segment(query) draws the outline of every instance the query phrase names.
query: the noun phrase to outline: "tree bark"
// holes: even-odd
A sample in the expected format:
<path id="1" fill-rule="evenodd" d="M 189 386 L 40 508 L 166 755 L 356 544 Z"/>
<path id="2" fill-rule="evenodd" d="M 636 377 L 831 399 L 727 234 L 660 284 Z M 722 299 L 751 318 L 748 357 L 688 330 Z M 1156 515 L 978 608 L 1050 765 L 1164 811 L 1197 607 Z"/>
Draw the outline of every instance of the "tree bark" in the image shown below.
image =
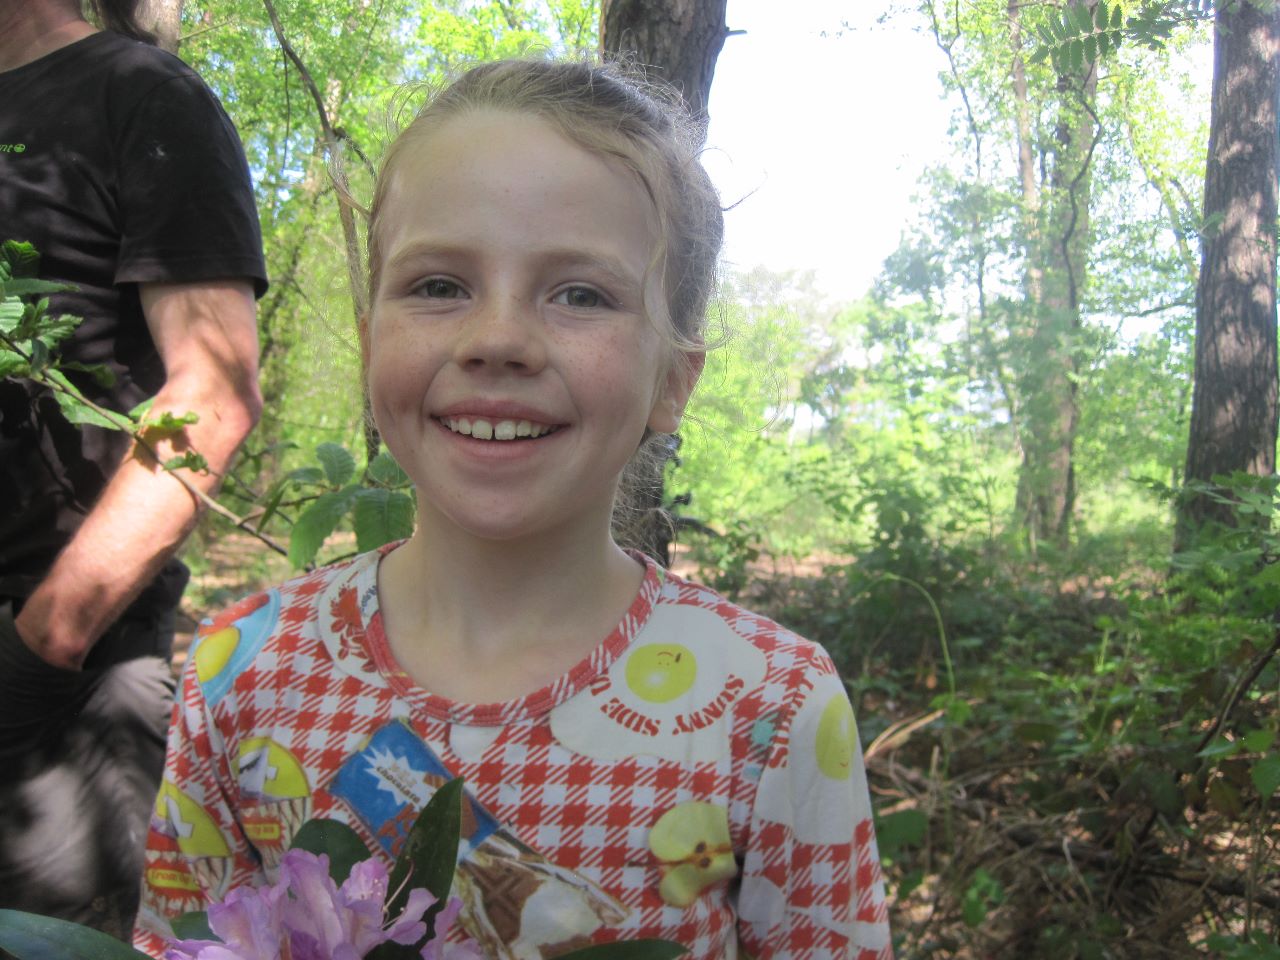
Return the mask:
<path id="1" fill-rule="evenodd" d="M 177 54 L 180 40 L 183 0 L 147 0 L 142 6 L 140 24 L 156 36 L 157 46 L 173 54 Z"/>
<path id="2" fill-rule="evenodd" d="M 1031 545 L 1047 540 L 1063 547 L 1069 540 L 1075 500 L 1074 443 L 1078 420 L 1076 388 L 1078 338 L 1081 325 L 1081 301 L 1090 250 L 1091 163 L 1100 130 L 1095 111 L 1097 83 L 1096 64 L 1086 61 L 1079 70 L 1058 76 L 1058 110 L 1053 140 L 1043 147 L 1047 180 L 1042 189 L 1036 177 L 1027 87 L 1021 54 L 1021 32 L 1016 3 L 1008 4 L 1015 58 L 1013 76 L 1017 113 L 1019 169 L 1023 196 L 1023 226 L 1027 255 L 1024 280 L 1030 327 L 1026 335 L 1020 386 L 1022 421 L 1017 427 L 1023 457 L 1017 499 L 1019 516 Z M 1087 0 L 1091 12 L 1097 0 Z"/>
<path id="3" fill-rule="evenodd" d="M 1277 159 L 1277 101 L 1280 94 L 1280 6 L 1265 10 L 1251 2 L 1220 2 L 1216 13 L 1210 131 L 1204 197 L 1201 262 L 1196 298 L 1196 336 L 1192 406 L 1185 481 L 1211 481 L 1214 475 L 1239 471 L 1261 477 L 1274 474 L 1277 427 L 1277 318 L 1276 295 Z M 1208 520 L 1234 524 L 1231 507 L 1195 495 L 1183 501 L 1174 548 L 1182 549 Z"/>
<path id="4" fill-rule="evenodd" d="M 717 59 L 727 34 L 726 17 L 727 0 L 603 0 L 601 20 L 601 45 L 606 54 L 632 58 L 678 90 L 694 115 L 705 121 L 710 88 Z"/>
<path id="5" fill-rule="evenodd" d="M 676 88 L 705 129 L 710 88 L 717 59 L 727 35 L 726 14 L 727 0 L 603 0 L 601 19 L 601 47 L 606 56 L 628 58 L 652 70 L 653 75 Z M 674 527 L 664 508 L 664 468 L 678 446 L 678 438 L 661 458 L 647 468 L 653 472 L 626 485 L 634 520 L 614 532 L 624 544 L 644 551 L 664 565 L 669 565 L 671 540 Z"/>

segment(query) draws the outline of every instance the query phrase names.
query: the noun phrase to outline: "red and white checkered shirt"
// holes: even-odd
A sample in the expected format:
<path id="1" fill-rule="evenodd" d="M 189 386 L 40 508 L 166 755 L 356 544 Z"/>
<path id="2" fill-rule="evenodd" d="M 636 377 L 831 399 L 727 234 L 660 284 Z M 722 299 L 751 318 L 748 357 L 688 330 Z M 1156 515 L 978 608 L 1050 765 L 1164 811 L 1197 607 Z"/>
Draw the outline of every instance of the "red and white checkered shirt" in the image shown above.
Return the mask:
<path id="1" fill-rule="evenodd" d="M 367 554 L 248 599 L 201 626 L 174 710 L 165 774 L 149 832 L 143 900 L 135 944 L 159 958 L 171 916 L 221 900 L 232 887 L 268 882 L 298 826 L 313 816 L 349 823 L 377 854 L 392 860 L 420 808 L 442 782 L 463 776 L 468 791 L 454 892 L 464 900 L 464 930 L 493 958 L 544 958 L 584 944 L 654 937 L 680 942 L 695 960 L 741 957 L 882 960 L 891 957 L 887 916 L 864 768 L 851 706 L 834 666 L 822 648 L 650 563 L 642 586 L 616 630 L 557 682 L 515 701 L 478 705 L 450 701 L 416 686 L 392 658 L 377 605 L 377 554 Z"/>

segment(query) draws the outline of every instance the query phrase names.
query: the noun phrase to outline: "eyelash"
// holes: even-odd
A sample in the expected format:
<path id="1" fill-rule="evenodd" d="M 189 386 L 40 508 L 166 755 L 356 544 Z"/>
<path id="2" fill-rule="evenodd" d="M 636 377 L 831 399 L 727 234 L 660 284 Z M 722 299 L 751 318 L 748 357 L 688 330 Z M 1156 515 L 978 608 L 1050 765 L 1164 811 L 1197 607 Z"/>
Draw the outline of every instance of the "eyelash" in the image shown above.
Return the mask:
<path id="1" fill-rule="evenodd" d="M 576 306 L 580 309 L 597 309 L 612 306 L 612 300 L 601 291 L 591 286 L 580 284 L 574 284 L 566 287 L 557 292 L 552 298 L 552 302 L 572 307 Z M 594 297 L 596 302 L 588 306 L 577 305 L 567 302 L 567 296 L 575 292 L 584 292 Z"/>
<path id="2" fill-rule="evenodd" d="M 415 292 L 421 296 L 431 299 L 460 299 L 459 294 L 464 292 L 460 284 L 447 278 L 441 277 L 432 277 L 425 280 L 415 288 Z M 450 295 L 441 295 L 438 291 L 439 286 L 445 286 L 451 289 Z M 437 292 L 433 294 L 430 289 L 437 286 Z"/>

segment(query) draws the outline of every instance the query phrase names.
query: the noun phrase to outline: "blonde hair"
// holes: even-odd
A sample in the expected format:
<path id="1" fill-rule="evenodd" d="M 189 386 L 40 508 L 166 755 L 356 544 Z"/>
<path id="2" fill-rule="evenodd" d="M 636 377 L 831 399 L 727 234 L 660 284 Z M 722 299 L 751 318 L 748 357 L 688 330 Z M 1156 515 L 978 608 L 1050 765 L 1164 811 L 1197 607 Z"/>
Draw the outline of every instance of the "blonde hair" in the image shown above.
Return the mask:
<path id="1" fill-rule="evenodd" d="M 718 193 L 699 159 L 705 133 L 674 90 L 648 81 L 623 64 L 535 59 L 510 59 L 474 66 L 429 98 L 384 154 L 368 217 L 369 303 L 375 302 L 383 260 L 381 221 L 395 171 L 405 151 L 448 119 L 486 110 L 537 117 L 587 152 L 620 162 L 639 178 L 654 205 L 659 235 L 650 268 L 658 272 L 663 302 L 644 304 L 649 319 L 671 348 L 671 362 L 687 365 L 705 349 L 707 310 L 716 282 L 718 260 L 723 238 L 723 214 Z M 660 482 L 670 440 L 648 431 L 623 476 L 614 518 L 615 533 L 638 527 L 635 506 Z"/>

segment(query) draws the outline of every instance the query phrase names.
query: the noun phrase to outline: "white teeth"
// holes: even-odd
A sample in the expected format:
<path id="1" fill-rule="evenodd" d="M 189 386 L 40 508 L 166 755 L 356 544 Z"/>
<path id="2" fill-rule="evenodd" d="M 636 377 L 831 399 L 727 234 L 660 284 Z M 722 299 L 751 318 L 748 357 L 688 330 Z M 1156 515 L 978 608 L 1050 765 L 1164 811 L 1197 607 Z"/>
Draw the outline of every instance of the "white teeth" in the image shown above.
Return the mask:
<path id="1" fill-rule="evenodd" d="M 518 438 L 536 438 L 550 433 L 556 428 L 533 423 L 527 420 L 502 420 L 495 423 L 487 420 L 460 418 L 445 418 L 441 421 L 453 432 L 470 436 L 476 439 L 506 441 Z"/>

